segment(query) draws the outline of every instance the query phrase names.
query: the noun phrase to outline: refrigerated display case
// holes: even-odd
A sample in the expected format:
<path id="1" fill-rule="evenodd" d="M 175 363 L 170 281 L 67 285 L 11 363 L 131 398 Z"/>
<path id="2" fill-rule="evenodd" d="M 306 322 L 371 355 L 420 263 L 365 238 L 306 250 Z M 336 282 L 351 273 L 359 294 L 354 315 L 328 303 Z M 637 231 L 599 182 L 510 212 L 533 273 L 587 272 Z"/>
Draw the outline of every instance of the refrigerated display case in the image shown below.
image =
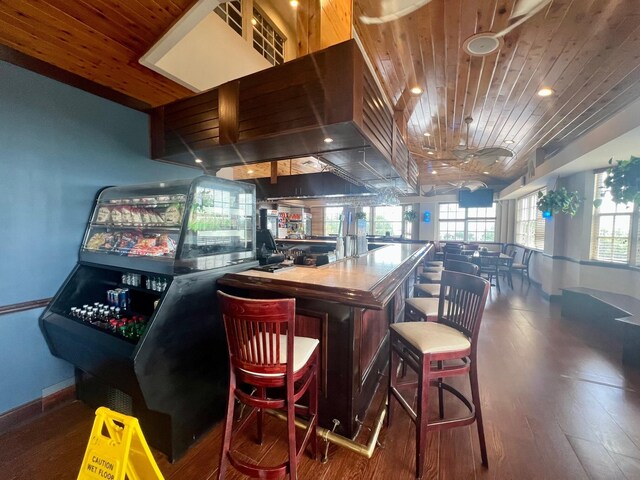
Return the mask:
<path id="1" fill-rule="evenodd" d="M 226 273 L 238 272 L 257 265 L 255 253 L 255 189 L 253 185 L 205 176 L 194 179 L 103 189 L 97 196 L 80 249 L 78 263 L 40 318 L 40 326 L 52 354 L 75 364 L 78 398 L 94 406 L 104 405 L 138 418 L 150 444 L 167 454 L 172 461 L 181 456 L 191 444 L 214 423 L 224 416 L 227 390 L 227 353 L 223 326 L 217 314 L 216 280 Z"/>
<path id="2" fill-rule="evenodd" d="M 277 238 L 278 232 L 278 211 L 271 209 L 267 211 L 267 227 L 270 231 L 274 238 Z"/>

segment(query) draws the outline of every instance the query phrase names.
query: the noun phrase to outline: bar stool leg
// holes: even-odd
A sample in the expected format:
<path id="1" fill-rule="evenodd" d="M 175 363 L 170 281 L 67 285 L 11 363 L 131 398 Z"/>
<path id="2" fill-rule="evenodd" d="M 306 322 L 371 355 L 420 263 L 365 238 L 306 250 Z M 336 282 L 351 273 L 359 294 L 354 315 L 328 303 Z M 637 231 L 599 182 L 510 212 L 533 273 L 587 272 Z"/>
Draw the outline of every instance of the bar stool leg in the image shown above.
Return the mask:
<path id="1" fill-rule="evenodd" d="M 258 408 L 257 415 L 257 440 L 260 445 L 263 443 L 263 427 L 264 413 L 262 408 Z M 266 397 L 266 387 L 258 387 L 258 396 L 263 399 L 267 398 Z"/>
<path id="2" fill-rule="evenodd" d="M 316 353 L 313 370 L 313 377 L 311 381 L 310 390 L 309 409 L 310 415 L 314 422 L 313 429 L 310 440 L 312 457 L 315 461 L 317 457 L 317 436 L 316 431 L 317 423 L 318 401 L 318 356 Z"/>
<path id="3" fill-rule="evenodd" d="M 423 355 L 421 359 L 421 367 L 418 373 L 418 396 L 417 400 L 418 406 L 416 414 L 416 479 L 422 479 L 425 458 L 427 429 L 428 425 L 428 399 L 429 379 L 430 361 L 431 355 Z"/>
<path id="4" fill-rule="evenodd" d="M 394 333 L 391 332 L 390 344 L 389 379 L 389 383 L 387 405 L 387 410 L 386 423 L 388 428 L 391 424 L 392 412 L 392 400 L 393 398 L 392 389 L 396 388 L 397 384 L 397 377 L 398 363 L 399 359 L 398 354 L 394 351 L 393 344 L 393 337 Z"/>
<path id="5" fill-rule="evenodd" d="M 443 379 L 444 378 L 440 377 L 436 380 L 438 380 L 438 389 L 439 411 L 439 415 L 442 420 L 444 417 L 444 397 L 443 392 L 444 390 L 442 386 Z M 437 364 L 438 370 L 442 370 L 443 366 L 443 362 L 438 360 Z"/>
<path id="6" fill-rule="evenodd" d="M 289 456 L 289 472 L 291 480 L 297 480 L 297 449 L 295 423 L 295 413 L 294 390 L 293 380 L 288 378 L 287 381 L 287 420 L 288 434 Z"/>
<path id="7" fill-rule="evenodd" d="M 230 376 L 227 411 L 225 418 L 225 425 L 223 435 L 223 439 L 221 451 L 220 464 L 218 476 L 218 480 L 223 480 L 225 476 L 228 463 L 228 454 L 230 447 L 234 416 L 235 393 L 236 383 L 235 375 L 231 367 Z"/>
<path id="8" fill-rule="evenodd" d="M 479 440 L 482 463 L 485 467 L 488 467 L 488 461 L 485 438 L 480 399 L 479 392 L 479 388 L 477 372 L 476 359 L 472 358 L 469 372 L 470 378 L 472 399 L 475 409 L 475 414 Z"/>

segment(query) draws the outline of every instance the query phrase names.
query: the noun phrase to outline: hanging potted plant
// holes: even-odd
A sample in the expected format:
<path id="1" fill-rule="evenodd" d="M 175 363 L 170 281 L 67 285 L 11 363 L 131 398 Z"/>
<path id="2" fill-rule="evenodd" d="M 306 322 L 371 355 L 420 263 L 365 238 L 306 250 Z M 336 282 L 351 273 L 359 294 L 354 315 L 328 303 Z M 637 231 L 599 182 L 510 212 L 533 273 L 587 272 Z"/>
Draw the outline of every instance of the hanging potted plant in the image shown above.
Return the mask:
<path id="1" fill-rule="evenodd" d="M 640 205 L 640 157 L 631 156 L 629 160 L 618 160 L 616 166 L 609 169 L 608 175 L 604 181 L 604 185 L 608 188 L 615 203 L 630 203 L 634 202 Z M 613 159 L 609 159 L 609 164 L 613 165 Z"/>
<path id="2" fill-rule="evenodd" d="M 406 210 L 403 216 L 405 221 L 410 222 L 412 222 L 416 220 L 417 218 L 417 212 L 413 210 Z"/>
<path id="3" fill-rule="evenodd" d="M 537 207 L 539 211 L 543 212 L 543 217 L 548 218 L 554 214 L 563 213 L 574 217 L 580 206 L 582 200 L 579 196 L 578 192 L 568 192 L 565 187 L 559 189 L 550 191 L 545 194 L 539 191 L 538 196 Z"/>
<path id="4" fill-rule="evenodd" d="M 355 218 L 358 220 L 366 220 L 367 215 L 366 212 L 362 211 L 359 211 L 355 213 Z"/>

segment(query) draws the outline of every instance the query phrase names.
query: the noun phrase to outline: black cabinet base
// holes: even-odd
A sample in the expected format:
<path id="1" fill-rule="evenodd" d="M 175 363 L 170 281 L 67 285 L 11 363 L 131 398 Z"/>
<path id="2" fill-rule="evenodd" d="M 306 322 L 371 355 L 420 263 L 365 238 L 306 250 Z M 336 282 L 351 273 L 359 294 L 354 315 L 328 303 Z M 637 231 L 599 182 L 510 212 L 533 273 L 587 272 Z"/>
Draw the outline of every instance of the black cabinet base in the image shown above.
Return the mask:
<path id="1" fill-rule="evenodd" d="M 168 456 L 172 462 L 180 458 L 195 441 L 224 416 L 227 395 L 228 373 L 228 357 L 223 326 L 217 311 L 216 294 L 218 278 L 225 273 L 239 271 L 258 264 L 254 262 L 248 265 L 236 265 L 226 268 L 169 277 L 170 281 L 166 291 L 152 295 L 132 289 L 130 302 L 140 311 L 149 315 L 149 321 L 141 338 L 136 343 L 68 316 L 70 306 L 98 301 L 107 289 L 115 288 L 122 272 L 93 265 L 78 264 L 40 319 L 40 326 L 52 354 L 75 365 L 79 399 L 94 407 L 105 406 L 138 419 L 148 443 Z"/>

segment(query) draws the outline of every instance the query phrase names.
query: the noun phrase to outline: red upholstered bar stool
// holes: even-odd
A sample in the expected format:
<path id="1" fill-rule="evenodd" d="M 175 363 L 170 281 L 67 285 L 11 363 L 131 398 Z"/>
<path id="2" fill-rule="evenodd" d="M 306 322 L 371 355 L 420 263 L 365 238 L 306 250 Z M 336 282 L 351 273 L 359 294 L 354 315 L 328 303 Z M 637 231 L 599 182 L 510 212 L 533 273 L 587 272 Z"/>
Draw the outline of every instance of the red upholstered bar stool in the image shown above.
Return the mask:
<path id="1" fill-rule="evenodd" d="M 310 443 L 313 459 L 316 455 L 317 445 L 316 429 L 317 425 L 318 369 L 318 339 L 295 336 L 295 299 L 255 300 L 236 297 L 219 291 L 218 295 L 228 343 L 230 362 L 230 379 L 228 401 L 223 438 L 221 460 L 218 479 L 224 479 L 228 463 L 245 475 L 267 479 L 277 478 L 289 473 L 291 479 L 296 479 L 298 463 L 306 447 Z M 257 426 L 258 442 L 262 443 L 263 409 L 285 408 L 287 412 L 288 443 L 288 461 L 276 466 L 263 466 L 246 462 L 235 457 L 230 450 L 234 417 L 235 399 L 255 409 L 246 417 L 235 431 L 240 431 L 257 412 Z M 296 444 L 295 419 L 296 409 L 309 417 L 309 425 L 299 449 Z M 279 388 L 286 391 L 285 398 L 274 398 L 268 395 L 268 389 Z M 297 401 L 309 390 L 309 407 L 296 406 Z M 239 388 L 239 383 L 255 387 L 254 393 L 249 394 Z"/>
<path id="2" fill-rule="evenodd" d="M 425 456 L 427 431 L 466 425 L 477 422 L 482 463 L 488 465 L 481 410 L 477 371 L 477 338 L 486 300 L 490 287 L 488 281 L 479 277 L 445 270 L 442 279 L 437 322 L 406 322 L 393 324 L 390 328 L 390 364 L 388 400 L 388 423 L 392 422 L 392 402 L 394 398 L 402 405 L 416 425 L 416 478 L 422 478 Z M 398 382 L 398 368 L 400 360 L 417 373 L 417 411 L 412 410 L 411 403 L 400 394 L 400 389 L 415 384 Z M 444 419 L 443 391 L 450 392 L 469 409 L 470 414 L 462 418 Z M 471 400 L 444 380 L 449 377 L 469 374 L 471 387 Z M 438 387 L 439 410 L 440 416 L 439 420 L 428 422 L 429 385 Z"/>

